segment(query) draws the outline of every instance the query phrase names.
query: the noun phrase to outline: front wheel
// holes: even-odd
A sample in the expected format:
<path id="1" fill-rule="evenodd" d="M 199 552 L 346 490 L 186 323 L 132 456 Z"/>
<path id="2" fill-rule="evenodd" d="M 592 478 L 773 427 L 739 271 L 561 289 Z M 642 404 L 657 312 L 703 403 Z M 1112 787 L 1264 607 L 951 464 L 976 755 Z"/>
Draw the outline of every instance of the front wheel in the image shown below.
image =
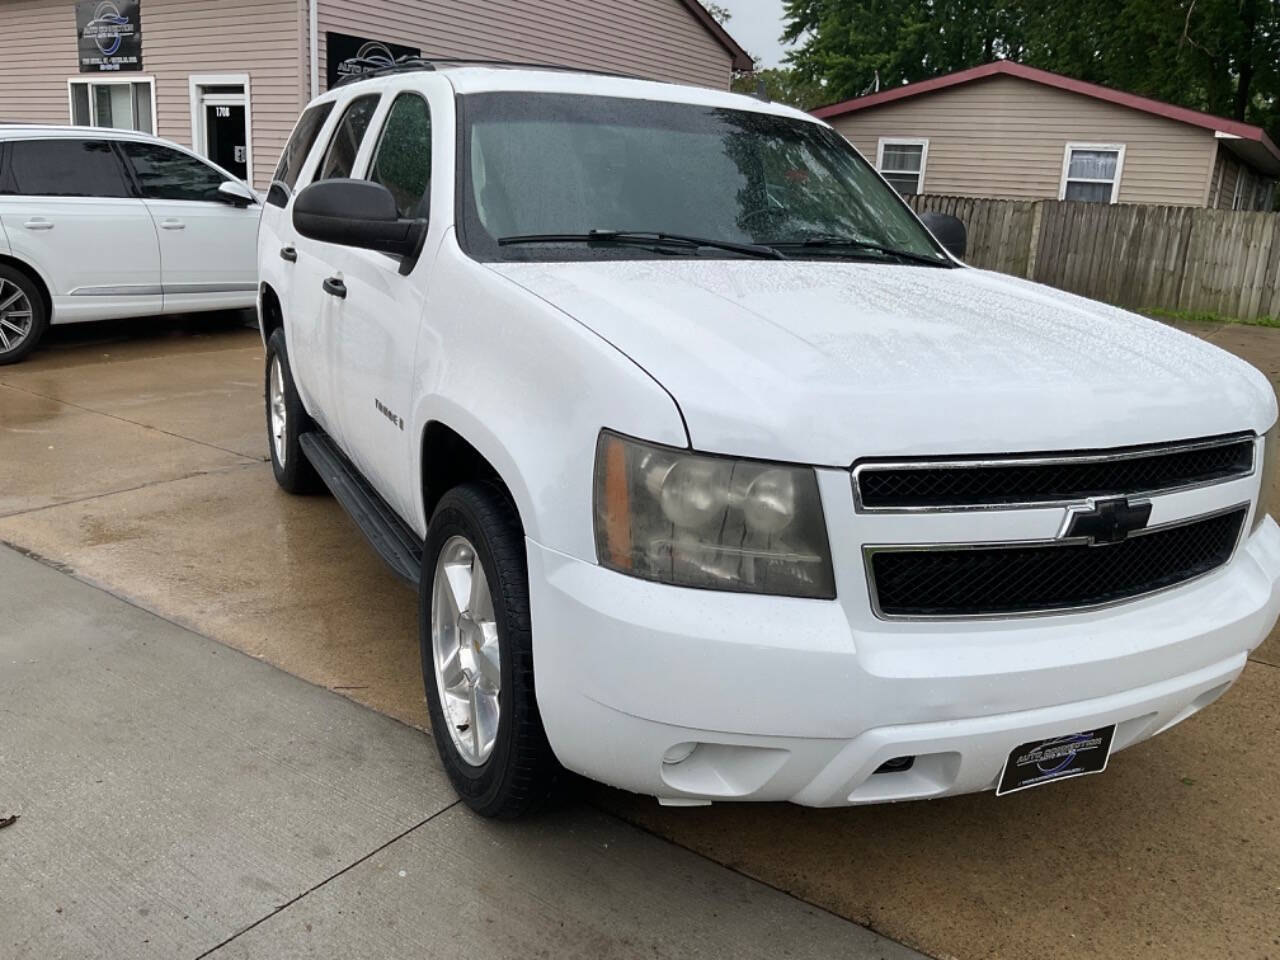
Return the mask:
<path id="1" fill-rule="evenodd" d="M 462 800 L 480 815 L 511 820 L 539 808 L 551 796 L 560 772 L 543 729 L 535 697 L 525 547 L 518 516 L 503 492 L 488 484 L 468 483 L 446 492 L 433 514 L 424 548 L 420 592 L 420 642 L 425 690 L 433 735 L 448 776 Z"/>

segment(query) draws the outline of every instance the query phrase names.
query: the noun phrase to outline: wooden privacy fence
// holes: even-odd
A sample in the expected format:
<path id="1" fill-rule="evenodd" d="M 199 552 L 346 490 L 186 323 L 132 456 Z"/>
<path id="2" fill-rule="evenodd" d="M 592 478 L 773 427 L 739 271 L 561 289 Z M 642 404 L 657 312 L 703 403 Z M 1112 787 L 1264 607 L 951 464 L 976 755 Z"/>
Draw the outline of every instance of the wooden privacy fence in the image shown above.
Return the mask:
<path id="1" fill-rule="evenodd" d="M 968 261 L 972 265 L 1017 275 L 1130 309 L 1158 309 L 1213 313 L 1243 319 L 1280 315 L 1280 214 L 1165 206 L 1092 204 L 1056 201 L 1021 201 L 926 195 L 908 198 L 916 212 L 933 211 L 955 215 L 968 226 Z"/>

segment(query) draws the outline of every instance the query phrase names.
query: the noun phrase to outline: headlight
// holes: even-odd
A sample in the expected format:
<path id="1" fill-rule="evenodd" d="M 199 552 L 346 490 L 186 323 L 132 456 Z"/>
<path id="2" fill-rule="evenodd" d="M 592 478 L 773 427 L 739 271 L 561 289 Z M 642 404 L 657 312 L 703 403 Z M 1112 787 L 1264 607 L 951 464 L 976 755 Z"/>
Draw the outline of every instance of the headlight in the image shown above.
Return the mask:
<path id="1" fill-rule="evenodd" d="M 1280 420 L 1262 437 L 1262 462 L 1258 500 L 1253 519 L 1250 533 L 1256 532 L 1272 508 L 1274 486 L 1277 479 L 1276 470 L 1280 452 Z"/>
<path id="2" fill-rule="evenodd" d="M 787 596 L 833 599 L 835 594 L 830 552 L 814 469 L 700 455 L 639 442 L 604 431 L 598 440 L 595 470 L 595 532 L 599 561 L 608 568 L 638 577 L 676 585 Z"/>

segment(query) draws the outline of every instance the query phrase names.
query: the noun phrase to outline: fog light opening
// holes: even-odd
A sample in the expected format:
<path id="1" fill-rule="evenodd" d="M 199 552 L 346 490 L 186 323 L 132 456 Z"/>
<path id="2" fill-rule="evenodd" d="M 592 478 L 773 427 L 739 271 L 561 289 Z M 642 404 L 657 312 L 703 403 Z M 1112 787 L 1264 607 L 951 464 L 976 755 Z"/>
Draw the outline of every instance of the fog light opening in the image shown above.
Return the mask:
<path id="1" fill-rule="evenodd" d="M 698 745 L 694 742 L 684 742 L 669 747 L 664 753 L 662 760 L 664 765 L 675 765 L 681 763 L 689 758 L 693 753 Z"/>
<path id="2" fill-rule="evenodd" d="M 915 760 L 915 755 L 895 757 L 885 761 L 873 773 L 873 775 L 878 774 L 897 773 L 909 770 L 914 766 Z"/>

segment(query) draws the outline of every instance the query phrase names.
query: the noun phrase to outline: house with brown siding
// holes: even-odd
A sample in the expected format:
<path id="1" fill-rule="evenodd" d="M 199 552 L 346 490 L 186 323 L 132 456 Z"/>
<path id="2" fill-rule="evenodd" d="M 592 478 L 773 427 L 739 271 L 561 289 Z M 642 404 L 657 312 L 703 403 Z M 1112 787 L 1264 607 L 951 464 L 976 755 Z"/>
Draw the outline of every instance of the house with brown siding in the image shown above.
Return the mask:
<path id="1" fill-rule="evenodd" d="M 997 62 L 837 103 L 813 111 L 836 128 L 905 195 L 919 193 L 1015 199 L 1061 199 L 1091 202 L 1159 204 L 1246 210 L 1272 210 L 1276 180 L 1280 175 L 1280 151 L 1261 128 L 1006 61 Z"/>
<path id="2" fill-rule="evenodd" d="M 0 121 L 108 126 L 144 130 L 189 146 L 264 189 L 302 107 L 344 69 L 338 59 L 412 53 L 428 57 L 532 61 L 619 72 L 656 79 L 727 88 L 735 69 L 750 69 L 750 58 L 695 0 L 232 0 L 2 0 L 7 56 L 0 61 Z M 104 18 L 109 30 L 123 29 L 129 37 L 117 50 L 102 32 Z"/>

